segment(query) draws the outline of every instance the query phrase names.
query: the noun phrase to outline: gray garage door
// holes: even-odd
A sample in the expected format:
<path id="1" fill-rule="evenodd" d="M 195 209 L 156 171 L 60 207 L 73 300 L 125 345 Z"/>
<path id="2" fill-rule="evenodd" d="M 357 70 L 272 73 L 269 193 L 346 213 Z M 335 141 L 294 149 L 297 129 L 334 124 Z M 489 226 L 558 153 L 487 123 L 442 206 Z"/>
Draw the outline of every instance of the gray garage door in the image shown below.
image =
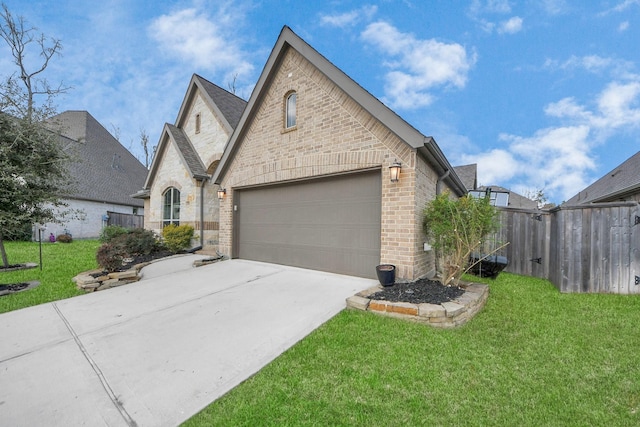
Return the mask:
<path id="1" fill-rule="evenodd" d="M 381 175 L 379 171 L 374 171 L 299 182 L 284 185 L 268 186 L 235 191 L 234 254 L 240 258 L 261 261 L 364 277 L 375 278 L 375 268 L 380 259 L 381 202 Z"/>

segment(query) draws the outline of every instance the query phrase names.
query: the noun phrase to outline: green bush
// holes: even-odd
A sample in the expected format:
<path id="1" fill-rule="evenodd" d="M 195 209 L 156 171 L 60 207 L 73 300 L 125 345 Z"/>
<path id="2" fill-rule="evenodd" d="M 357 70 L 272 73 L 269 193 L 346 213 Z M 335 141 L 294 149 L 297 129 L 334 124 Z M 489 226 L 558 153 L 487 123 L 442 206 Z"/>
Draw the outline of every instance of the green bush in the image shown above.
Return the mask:
<path id="1" fill-rule="evenodd" d="M 160 251 L 163 248 L 157 236 L 153 231 L 141 229 L 132 229 L 123 234 L 114 237 L 100 247 L 96 256 L 96 260 L 101 267 L 109 271 L 114 271 L 123 265 L 123 259 L 128 258 L 134 258 L 138 256 L 147 255 Z"/>
<path id="2" fill-rule="evenodd" d="M 186 249 L 190 246 L 194 233 L 194 228 L 189 225 L 181 225 L 177 226 L 174 224 L 170 224 L 163 228 L 163 235 L 164 243 L 168 250 L 175 253 Z"/>
<path id="3" fill-rule="evenodd" d="M 100 267 L 110 272 L 114 271 L 123 266 L 123 260 L 126 256 L 123 246 L 121 244 L 109 243 L 104 243 L 98 250 L 96 254 L 96 260 Z"/>
<path id="4" fill-rule="evenodd" d="M 423 222 L 423 231 L 436 251 L 438 257 L 443 261 L 440 267 L 441 280 L 444 285 L 458 284 L 460 278 L 468 269 L 469 256 L 480 246 L 484 237 L 489 234 L 496 231 L 499 227 L 496 208 L 490 204 L 490 197 L 476 198 L 469 195 L 455 199 L 450 197 L 449 192 L 444 192 L 428 203 L 424 211 Z"/>
<path id="5" fill-rule="evenodd" d="M 71 243 L 73 240 L 71 235 L 64 233 L 66 234 L 61 234 L 56 237 L 56 241 L 60 242 L 61 243 Z"/>
<path id="6" fill-rule="evenodd" d="M 121 246 L 128 257 L 133 257 L 141 255 L 147 255 L 157 251 L 160 249 L 160 244 L 156 235 L 153 231 L 142 229 L 133 229 L 124 234 L 112 239 L 110 243 Z"/>
<path id="7" fill-rule="evenodd" d="M 99 238 L 100 242 L 105 243 L 109 242 L 113 239 L 121 235 L 129 233 L 129 229 L 118 225 L 110 225 L 103 228 Z"/>

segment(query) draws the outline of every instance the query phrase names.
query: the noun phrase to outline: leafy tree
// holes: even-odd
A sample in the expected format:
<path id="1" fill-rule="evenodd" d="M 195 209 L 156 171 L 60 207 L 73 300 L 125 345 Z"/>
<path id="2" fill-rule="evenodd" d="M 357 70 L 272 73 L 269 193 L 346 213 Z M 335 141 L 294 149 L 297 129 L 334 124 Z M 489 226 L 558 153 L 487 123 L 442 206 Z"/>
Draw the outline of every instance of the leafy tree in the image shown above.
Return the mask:
<path id="1" fill-rule="evenodd" d="M 2 4 L 0 15 L 0 35 L 9 48 L 18 71 L 0 83 L 0 253 L 4 267 L 9 265 L 4 245 L 4 239 L 17 233 L 25 223 L 59 222 L 57 209 L 64 204 L 61 200 L 70 184 L 67 169 L 68 157 L 58 136 L 45 128 L 45 120 L 54 114 L 52 98 L 67 89 L 61 86 L 54 88 L 44 79 L 40 78 L 41 73 L 46 69 L 50 61 L 62 48 L 60 42 L 54 39 L 48 44 L 44 35 L 34 36 L 35 28 L 25 26 L 25 20 L 21 17 L 14 19 L 6 5 Z M 33 71 L 28 70 L 27 52 L 34 46 L 42 59 L 42 64 Z M 36 97 L 41 95 L 45 98 L 41 105 L 36 103 Z"/>
<path id="2" fill-rule="evenodd" d="M 432 246 L 441 260 L 441 275 L 440 279 L 444 285 L 457 285 L 462 274 L 469 270 L 469 258 L 472 252 L 479 248 L 484 237 L 497 230 L 499 226 L 496 208 L 490 204 L 489 198 L 476 198 L 468 195 L 457 199 L 451 199 L 448 192 L 444 192 L 428 203 L 424 211 L 423 229 Z"/>

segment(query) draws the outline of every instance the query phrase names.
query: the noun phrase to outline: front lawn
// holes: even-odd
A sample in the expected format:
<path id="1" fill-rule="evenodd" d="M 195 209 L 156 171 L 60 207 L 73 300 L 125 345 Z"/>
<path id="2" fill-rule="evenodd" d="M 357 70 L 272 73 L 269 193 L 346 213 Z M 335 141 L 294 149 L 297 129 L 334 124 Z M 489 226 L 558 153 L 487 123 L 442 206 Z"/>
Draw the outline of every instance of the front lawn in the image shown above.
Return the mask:
<path id="1" fill-rule="evenodd" d="M 99 240 L 75 240 L 71 243 L 42 243 L 42 272 L 39 268 L 9 272 L 0 272 L 0 284 L 8 284 L 37 280 L 41 284 L 34 289 L 15 293 L 8 295 L 0 296 L 0 313 L 84 294 L 84 292 L 77 289 L 71 278 L 81 272 L 97 268 L 96 251 L 100 244 Z M 5 242 L 10 264 L 29 263 L 39 263 L 39 244 L 35 242 Z"/>
<path id="2" fill-rule="evenodd" d="M 502 273 L 495 281 L 479 280 L 490 284 L 490 297 L 484 309 L 468 324 L 456 330 L 441 330 L 360 311 L 344 311 L 296 345 L 254 376 L 186 422 L 186 426 L 250 426 L 349 425 L 378 426 L 401 425 L 498 425 L 502 426 L 585 425 L 627 426 L 640 424 L 640 296 L 561 294 L 547 281 Z"/>

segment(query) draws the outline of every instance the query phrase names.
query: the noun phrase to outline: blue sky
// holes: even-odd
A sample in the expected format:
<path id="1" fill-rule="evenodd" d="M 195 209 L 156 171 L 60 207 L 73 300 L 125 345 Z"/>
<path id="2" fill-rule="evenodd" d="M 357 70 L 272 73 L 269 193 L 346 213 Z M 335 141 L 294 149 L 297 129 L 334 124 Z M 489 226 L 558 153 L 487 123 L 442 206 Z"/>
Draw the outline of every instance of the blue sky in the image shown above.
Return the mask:
<path id="1" fill-rule="evenodd" d="M 504 0 L 292 1 L 222 0 L 156 1 L 4 0 L 14 15 L 21 15 L 46 35 L 60 39 L 64 47 L 63 56 L 52 61 L 45 78 L 72 86 L 73 90 L 57 99 L 58 110 L 87 110 L 112 133 L 118 133 L 121 142 L 142 160 L 139 134 L 143 128 L 155 146 L 164 122 L 174 122 L 192 73 L 196 73 L 227 89 L 235 78 L 236 92 L 247 100 L 283 25 L 287 25 L 333 63 L 423 133 L 434 137 L 453 165 L 477 163 L 480 185 L 500 185 L 524 194 L 541 188 L 552 202 L 561 203 L 640 150 L 640 0 L 568 0 L 508 1 Z M 5 46 L 0 46 L 0 75 L 7 76 L 14 69 Z"/>

